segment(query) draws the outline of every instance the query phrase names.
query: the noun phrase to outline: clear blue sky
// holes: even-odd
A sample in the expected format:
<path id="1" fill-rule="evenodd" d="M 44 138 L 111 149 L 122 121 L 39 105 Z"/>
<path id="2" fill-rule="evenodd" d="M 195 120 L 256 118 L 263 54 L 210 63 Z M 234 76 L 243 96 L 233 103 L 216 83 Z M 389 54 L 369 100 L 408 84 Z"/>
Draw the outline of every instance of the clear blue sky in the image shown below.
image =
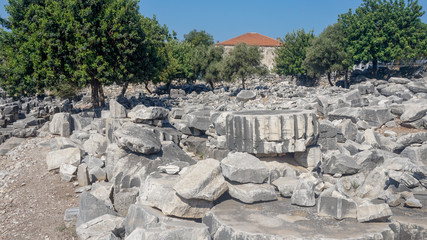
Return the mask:
<path id="1" fill-rule="evenodd" d="M 273 38 L 282 37 L 288 32 L 301 28 L 308 30 L 314 29 L 316 36 L 327 26 L 336 22 L 339 14 L 347 12 L 349 8 L 354 9 L 360 5 L 362 0 L 246 0 L 140 0 L 140 12 L 145 16 L 151 17 L 155 14 L 161 24 L 166 24 L 170 30 L 177 32 L 179 39 L 182 39 L 184 34 L 194 29 L 200 30 L 204 30 L 213 35 L 215 40 L 224 41 L 242 34 L 249 32 L 257 32 Z M 8 2 L 5 0 L 0 0 L 0 16 L 5 16 L 4 6 Z M 422 6 L 425 12 L 427 9 L 427 0 L 419 0 L 418 3 Z M 422 18 L 423 22 L 427 23 L 427 13 Z"/>

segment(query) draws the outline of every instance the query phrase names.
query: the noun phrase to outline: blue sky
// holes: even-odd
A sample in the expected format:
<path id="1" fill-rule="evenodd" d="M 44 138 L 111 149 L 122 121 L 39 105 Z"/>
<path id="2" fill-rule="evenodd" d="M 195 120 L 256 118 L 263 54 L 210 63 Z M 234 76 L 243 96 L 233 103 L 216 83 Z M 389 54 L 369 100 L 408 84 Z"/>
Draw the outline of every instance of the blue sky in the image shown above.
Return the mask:
<path id="1" fill-rule="evenodd" d="M 204 30 L 213 35 L 215 40 L 224 41 L 242 34 L 249 32 L 257 32 L 273 38 L 282 37 L 288 32 L 301 28 L 308 30 L 314 29 L 316 36 L 327 26 L 336 22 L 339 14 L 347 12 L 349 8 L 354 9 L 360 5 L 363 0 L 265 0 L 263 1 L 257 0 L 153 0 L 140 0 L 140 12 L 145 16 L 151 17 L 155 14 L 161 24 L 166 24 L 170 30 L 175 30 L 178 34 L 179 39 L 182 39 L 184 34 L 194 29 L 200 30 Z M 5 16 L 4 4 L 8 4 L 6 0 L 0 0 L 0 15 Z M 418 3 L 422 6 L 425 12 L 427 9 L 427 0 L 419 0 Z M 422 18 L 423 22 L 427 23 L 427 13 Z"/>

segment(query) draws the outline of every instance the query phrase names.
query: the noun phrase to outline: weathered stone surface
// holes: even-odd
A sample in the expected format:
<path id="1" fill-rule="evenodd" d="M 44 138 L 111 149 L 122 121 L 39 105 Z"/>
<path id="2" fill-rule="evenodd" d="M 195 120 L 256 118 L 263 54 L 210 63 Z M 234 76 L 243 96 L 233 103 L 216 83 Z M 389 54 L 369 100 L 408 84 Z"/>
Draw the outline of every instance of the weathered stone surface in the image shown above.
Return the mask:
<path id="1" fill-rule="evenodd" d="M 308 147 L 305 152 L 301 153 L 295 153 L 295 160 L 302 166 L 307 168 L 316 167 L 322 160 L 322 154 L 319 146 L 315 146 L 311 147 Z"/>
<path id="2" fill-rule="evenodd" d="M 147 121 L 154 120 L 161 120 L 167 118 L 168 114 L 169 114 L 169 110 L 166 109 L 161 107 L 145 107 L 142 105 L 138 105 L 128 113 L 128 115 L 131 119 L 133 122 L 140 123 Z"/>
<path id="3" fill-rule="evenodd" d="M 158 153 L 161 149 L 161 144 L 158 138 L 152 130 L 148 129 L 136 124 L 130 123 L 126 123 L 119 129 L 114 132 L 114 137 L 115 135 L 117 145 L 122 148 L 128 150 L 138 153 L 149 154 Z"/>
<path id="4" fill-rule="evenodd" d="M 111 99 L 109 103 L 110 113 L 110 117 L 115 119 L 120 118 L 125 118 L 127 117 L 126 108 L 121 104 L 114 99 Z"/>
<path id="5" fill-rule="evenodd" d="M 345 142 L 348 140 L 356 141 L 358 130 L 356 124 L 354 124 L 351 120 L 347 119 L 344 120 L 343 119 L 339 125 L 338 123 L 337 130 L 338 130 L 337 135 L 337 141 L 340 142 Z"/>
<path id="6" fill-rule="evenodd" d="M 358 222 L 379 221 L 385 221 L 390 217 L 393 215 L 393 214 L 388 204 L 382 203 L 384 204 L 375 204 L 359 205 L 357 208 L 357 218 Z"/>
<path id="7" fill-rule="evenodd" d="M 124 237 L 125 230 L 123 224 L 124 218 L 108 214 L 105 214 L 80 225 L 76 228 L 77 235 L 80 240 L 103 239 L 119 239 Z"/>
<path id="8" fill-rule="evenodd" d="M 249 90 L 242 90 L 237 94 L 236 98 L 238 101 L 242 101 L 246 102 L 247 101 L 256 99 L 257 94 L 256 93 L 256 92 Z"/>
<path id="9" fill-rule="evenodd" d="M 153 173 L 149 175 L 140 189 L 140 194 L 138 198 L 138 203 L 151 206 L 160 209 L 165 215 L 181 217 L 182 218 L 202 218 L 207 211 L 212 207 L 212 202 L 198 199 L 186 199 L 177 195 L 173 187 L 179 179 L 179 176 L 156 173 Z"/>
<path id="10" fill-rule="evenodd" d="M 71 115 L 68 113 L 56 113 L 53 117 L 52 121 L 49 124 L 49 129 L 50 133 L 62 136 L 63 137 L 69 137 L 71 134 L 71 125 L 72 127 L 71 120 Z"/>
<path id="11" fill-rule="evenodd" d="M 108 146 L 107 139 L 107 138 L 100 134 L 96 133 L 97 134 L 91 134 L 88 140 L 83 143 L 84 150 L 90 155 L 95 156 L 100 156 L 104 154 L 105 154 L 107 146 Z"/>
<path id="12" fill-rule="evenodd" d="M 193 159 L 178 146 L 178 145 L 171 141 L 165 141 L 163 142 L 162 143 L 162 147 L 161 158 L 168 161 L 169 162 L 186 162 L 190 164 L 194 164 L 197 162 Z"/>
<path id="13" fill-rule="evenodd" d="M 136 202 L 137 197 L 139 194 L 139 188 L 135 187 L 131 188 L 127 188 L 123 189 L 119 192 L 114 194 L 114 208 L 118 213 L 121 216 L 126 216 L 128 212 L 129 207 Z"/>
<path id="14" fill-rule="evenodd" d="M 184 116 L 184 121 L 185 119 L 188 123 L 188 125 L 190 128 L 194 128 L 198 130 L 204 131 L 208 130 L 209 127 L 211 123 L 210 120 L 210 110 L 205 110 L 203 111 L 197 111 L 189 113 Z"/>
<path id="15" fill-rule="evenodd" d="M 200 199 L 209 201 L 213 201 L 220 197 L 228 188 L 224 178 L 221 173 L 220 162 L 214 159 L 208 159 L 199 161 L 194 165 L 190 166 L 183 176 L 181 176 L 177 183 L 173 187 L 177 194 L 186 199 Z"/>
<path id="16" fill-rule="evenodd" d="M 266 165 L 256 157 L 247 153 L 243 153 L 238 152 L 234 153 L 229 153 L 228 156 L 221 161 L 221 166 L 223 175 L 228 179 L 239 183 L 261 183 L 265 182 L 269 175 L 269 171 Z"/>
<path id="17" fill-rule="evenodd" d="M 289 198 L 292 196 L 293 192 L 297 186 L 299 181 L 297 178 L 293 177 L 281 177 L 272 182 L 273 185 L 277 187 L 280 193 L 283 197 L 287 197 Z"/>
<path id="18" fill-rule="evenodd" d="M 268 184 L 255 184 L 251 183 L 243 184 L 234 184 L 230 183 L 228 191 L 230 196 L 241 201 L 245 203 L 250 203 L 270 201 L 277 200 L 277 196 L 275 190 L 273 186 Z"/>
<path id="19" fill-rule="evenodd" d="M 89 193 L 85 191 L 79 195 L 79 214 L 76 225 L 77 227 L 84 223 L 101 216 L 105 214 L 109 214 L 112 215 L 117 216 L 117 213 L 115 212 L 110 208 L 105 205 L 104 201 L 97 198 L 90 193 Z"/>
<path id="20" fill-rule="evenodd" d="M 370 126 L 375 127 L 380 127 L 386 123 L 387 122 L 394 119 L 394 117 L 391 113 L 390 109 L 385 107 L 363 107 L 360 113 L 360 119 L 366 121 Z"/>
<path id="21" fill-rule="evenodd" d="M 405 109 L 403 113 L 400 117 L 400 120 L 402 120 L 402 122 L 412 122 L 420 119 L 426 116 L 427 110 L 427 101 L 424 101 L 419 103 L 407 104 L 405 105 Z"/>
<path id="22" fill-rule="evenodd" d="M 75 148 L 79 146 L 69 138 L 63 137 L 55 137 L 50 140 L 50 146 L 51 150 L 59 150 L 69 148 Z"/>
<path id="23" fill-rule="evenodd" d="M 419 200 L 413 197 L 411 198 L 406 199 L 404 203 L 405 207 L 414 208 L 422 208 L 423 206 Z"/>
<path id="24" fill-rule="evenodd" d="M 106 166 L 107 178 L 110 182 L 111 181 L 113 180 L 114 170 L 114 168 L 117 162 L 128 154 L 125 150 L 121 148 L 115 143 L 108 145 L 106 151 L 106 159 L 105 164 Z"/>
<path id="25" fill-rule="evenodd" d="M 338 220 L 349 218 L 357 218 L 357 207 L 354 201 L 340 197 L 326 196 L 320 196 L 317 203 L 317 212 L 319 216 L 324 217 L 332 217 Z"/>
<path id="26" fill-rule="evenodd" d="M 244 152 L 260 154 L 278 154 L 290 152 L 304 152 L 307 146 L 315 144 L 318 133 L 318 124 L 316 116 L 313 112 L 305 110 L 292 110 L 260 111 L 251 111 L 235 112 L 227 116 L 227 144 L 230 150 L 235 150 L 240 152 Z"/>
<path id="27" fill-rule="evenodd" d="M 77 166 L 80 164 L 81 156 L 81 150 L 78 148 L 69 148 L 65 149 L 54 151 L 49 152 L 46 157 L 46 161 L 48 170 L 58 169 L 62 164 L 68 164 L 72 165 Z"/>
<path id="28" fill-rule="evenodd" d="M 72 181 L 72 180 L 75 176 L 76 170 L 77 172 L 77 167 L 70 164 L 62 163 L 64 164 L 61 164 L 60 168 L 59 172 L 60 170 L 61 181 L 68 182 Z"/>
<path id="29" fill-rule="evenodd" d="M 357 173 L 360 169 L 360 167 L 352 157 L 343 154 L 339 154 L 337 155 L 333 155 L 328 159 L 324 162 L 322 167 L 324 172 L 332 175 L 337 174 L 348 175 Z"/>
<path id="30" fill-rule="evenodd" d="M 396 143 L 397 143 L 399 147 L 396 149 L 397 151 L 402 150 L 406 147 L 410 145 L 415 143 L 422 144 L 422 143 L 427 141 L 427 132 L 419 132 L 415 133 L 410 133 L 400 136 Z"/>
<path id="31" fill-rule="evenodd" d="M 97 182 L 93 184 L 92 183 L 90 194 L 91 194 L 98 199 L 103 201 L 106 206 L 111 209 L 113 209 L 112 198 L 111 198 L 113 190 L 113 183 L 109 182 L 103 182 L 105 181 L 101 182 Z"/>
<path id="32" fill-rule="evenodd" d="M 334 219 L 330 218 L 319 218 L 316 213 L 316 208 L 303 208 L 290 204 L 290 199 L 279 199 L 278 201 L 264 202 L 250 205 L 231 200 L 224 201 L 214 207 L 203 219 L 203 223 L 208 226 L 213 240 L 234 239 L 251 240 L 256 239 L 271 240 L 324 239 L 336 240 L 341 239 L 361 240 L 362 239 L 373 239 L 373 236 L 390 236 L 391 239 L 396 238 L 400 235 L 394 232 L 396 225 L 390 226 L 390 223 L 359 223 L 352 219 L 344 219 L 338 222 Z"/>
<path id="33" fill-rule="evenodd" d="M 183 240 L 192 239 L 196 240 L 201 239 L 210 239 L 209 231 L 206 225 L 192 221 L 188 221 L 180 219 L 167 217 L 157 210 L 145 205 L 134 204 L 130 207 L 124 223 L 127 237 L 126 239 L 135 239 L 139 240 L 144 239 L 164 239 L 181 239 Z M 141 228 L 148 232 L 140 232 Z"/>
<path id="34" fill-rule="evenodd" d="M 333 111 L 328 114 L 328 119 L 332 121 L 333 120 L 345 119 L 349 119 L 354 123 L 356 123 L 358 120 L 360 116 L 361 109 L 360 108 L 344 107 L 343 108 L 339 108 Z"/>
<path id="35" fill-rule="evenodd" d="M 0 156 L 3 156 L 11 150 L 16 147 L 23 143 L 25 140 L 26 139 L 13 137 L 7 140 L 7 141 L 0 145 Z"/>
<path id="36" fill-rule="evenodd" d="M 315 206 L 316 203 L 315 198 L 314 185 L 312 182 L 302 179 L 300 179 L 294 190 L 292 194 L 291 199 L 292 204 L 300 206 L 308 207 Z"/>
<path id="37" fill-rule="evenodd" d="M 89 182 L 88 168 L 86 163 L 83 163 L 78 166 L 77 175 L 77 180 L 80 187 L 81 185 L 81 187 L 89 185 L 90 181 Z"/>
<path id="38" fill-rule="evenodd" d="M 361 198 L 371 199 L 375 199 L 386 196 L 385 195 L 385 191 L 388 178 L 386 175 L 386 171 L 387 170 L 382 167 L 376 167 L 376 168 L 369 172 L 369 173 L 362 185 L 356 190 L 356 195 Z"/>

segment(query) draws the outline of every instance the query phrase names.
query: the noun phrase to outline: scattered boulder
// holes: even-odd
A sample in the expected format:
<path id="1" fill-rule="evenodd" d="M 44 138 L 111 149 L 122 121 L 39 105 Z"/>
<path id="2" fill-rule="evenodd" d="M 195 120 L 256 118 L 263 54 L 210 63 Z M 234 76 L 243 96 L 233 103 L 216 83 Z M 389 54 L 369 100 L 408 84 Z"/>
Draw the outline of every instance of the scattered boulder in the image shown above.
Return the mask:
<path id="1" fill-rule="evenodd" d="M 266 165 L 256 157 L 247 153 L 243 153 L 238 152 L 234 153 L 229 153 L 228 156 L 221 161 L 221 167 L 223 175 L 229 180 L 240 183 L 264 183 L 267 179 L 269 175 L 269 171 Z"/>
<path id="2" fill-rule="evenodd" d="M 124 218 L 108 214 L 105 214 L 89 221 L 78 226 L 76 230 L 78 238 L 82 240 L 97 239 L 119 239 L 124 237 L 125 230 L 123 224 Z"/>
<path id="3" fill-rule="evenodd" d="M 237 184 L 229 183 L 228 191 L 230 196 L 241 201 L 245 203 L 249 203 L 249 204 L 257 202 L 261 202 L 277 200 L 277 196 L 275 190 L 273 186 L 268 184 L 255 184 L 251 183 L 243 184 Z"/>
<path id="4" fill-rule="evenodd" d="M 357 218 L 358 222 L 365 222 L 374 221 L 378 222 L 381 221 L 385 221 L 390 218 L 393 214 L 388 204 L 384 203 L 382 204 L 369 204 L 359 205 L 357 208 Z"/>
<path id="5" fill-rule="evenodd" d="M 117 145 L 123 149 L 138 153 L 147 154 L 151 154 L 160 152 L 161 148 L 161 144 L 158 138 L 152 130 L 148 129 L 136 124 L 132 123 L 126 123 L 119 129 L 114 132 L 114 137 L 115 135 Z"/>
<path id="6" fill-rule="evenodd" d="M 63 137 L 69 137 L 71 134 L 72 128 L 71 130 L 72 125 L 71 120 L 71 115 L 68 113 L 56 113 L 53 117 L 51 122 L 49 124 L 49 129 L 50 133 L 62 136 Z"/>
<path id="7" fill-rule="evenodd" d="M 67 164 L 75 166 L 79 166 L 81 159 L 81 150 L 78 148 L 68 148 L 66 149 L 58 150 L 56 151 L 52 151 L 47 154 L 46 159 L 47 167 L 49 171 L 51 170 L 60 168 L 62 164 Z"/>

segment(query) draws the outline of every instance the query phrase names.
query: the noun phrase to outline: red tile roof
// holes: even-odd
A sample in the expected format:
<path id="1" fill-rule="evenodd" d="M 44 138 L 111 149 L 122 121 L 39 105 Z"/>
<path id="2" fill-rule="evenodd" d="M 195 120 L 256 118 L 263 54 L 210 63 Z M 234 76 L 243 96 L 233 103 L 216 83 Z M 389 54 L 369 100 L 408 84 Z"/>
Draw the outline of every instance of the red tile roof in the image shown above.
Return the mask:
<path id="1" fill-rule="evenodd" d="M 255 45 L 262 46 L 275 47 L 280 45 L 280 41 L 277 40 L 257 33 L 247 33 L 236 37 L 216 44 L 220 45 L 229 46 L 233 46 L 237 44 L 238 43 L 244 43 L 248 45 Z"/>

